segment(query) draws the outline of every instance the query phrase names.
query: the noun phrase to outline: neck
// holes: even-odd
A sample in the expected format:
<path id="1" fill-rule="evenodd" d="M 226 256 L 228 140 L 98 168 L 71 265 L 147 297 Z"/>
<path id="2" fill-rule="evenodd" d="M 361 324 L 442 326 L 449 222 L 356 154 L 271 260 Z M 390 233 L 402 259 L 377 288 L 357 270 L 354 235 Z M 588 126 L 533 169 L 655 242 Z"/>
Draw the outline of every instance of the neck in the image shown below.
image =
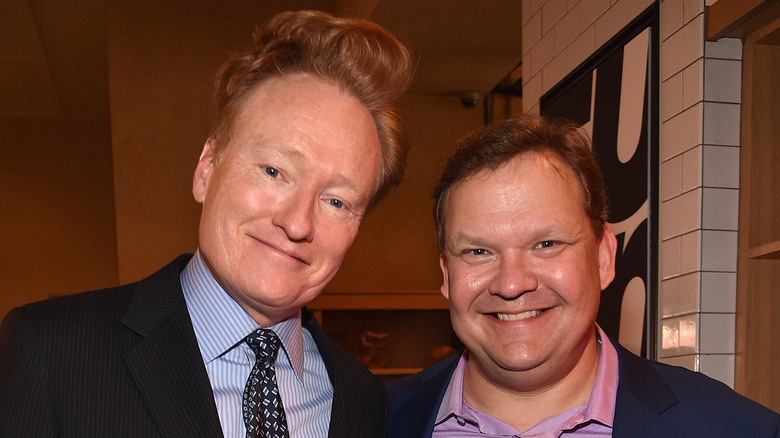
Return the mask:
<path id="1" fill-rule="evenodd" d="M 470 355 L 464 372 L 463 391 L 463 399 L 475 408 L 498 419 L 522 432 L 529 429 L 544 420 L 565 411 L 587 403 L 590 397 L 598 368 L 600 346 L 594 338 L 572 368 L 562 372 L 562 377 L 549 379 L 539 378 L 539 374 L 551 375 L 550 370 L 538 369 L 523 371 L 513 371 L 501 370 L 495 373 L 486 369 Z"/>

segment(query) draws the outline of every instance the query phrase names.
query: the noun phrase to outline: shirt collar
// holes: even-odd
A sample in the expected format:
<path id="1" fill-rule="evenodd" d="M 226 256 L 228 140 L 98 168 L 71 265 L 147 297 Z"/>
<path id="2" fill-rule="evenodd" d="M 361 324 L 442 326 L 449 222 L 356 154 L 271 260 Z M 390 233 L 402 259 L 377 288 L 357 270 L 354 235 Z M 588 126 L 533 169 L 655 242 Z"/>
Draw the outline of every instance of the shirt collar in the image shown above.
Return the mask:
<path id="1" fill-rule="evenodd" d="M 461 356 L 446 391 L 439 410 L 435 420 L 435 424 L 439 424 L 453 415 L 460 418 L 468 417 L 464 412 L 463 391 L 463 378 L 466 365 L 468 358 L 468 350 L 465 350 Z M 471 420 L 476 424 L 476 418 L 471 418 Z"/>
<path id="2" fill-rule="evenodd" d="M 202 259 L 198 250 L 180 275 L 180 279 L 185 299 L 204 362 L 208 363 L 240 344 L 249 333 L 260 327 L 218 283 L 211 274 Z M 288 358 L 299 381 L 303 382 L 303 344 L 300 311 L 297 314 L 270 327 L 279 337 L 284 351 Z"/>
<path id="3" fill-rule="evenodd" d="M 602 329 L 596 324 L 596 336 L 601 346 L 599 354 L 599 362 L 592 392 L 576 425 L 593 420 L 610 427 L 613 425 L 618 383 L 618 359 L 616 350 Z M 445 394 L 435 420 L 436 425 L 454 416 L 478 425 L 478 419 L 467 407 L 463 399 L 463 377 L 469 354 L 466 349 L 461 356 Z"/>
<path id="4" fill-rule="evenodd" d="M 594 420 L 610 427 L 613 427 L 614 413 L 615 409 L 619 376 L 619 369 L 617 352 L 607 336 L 603 331 L 600 326 L 596 325 L 597 337 L 600 344 L 599 362 L 592 392 L 584 412 L 584 421 Z"/>

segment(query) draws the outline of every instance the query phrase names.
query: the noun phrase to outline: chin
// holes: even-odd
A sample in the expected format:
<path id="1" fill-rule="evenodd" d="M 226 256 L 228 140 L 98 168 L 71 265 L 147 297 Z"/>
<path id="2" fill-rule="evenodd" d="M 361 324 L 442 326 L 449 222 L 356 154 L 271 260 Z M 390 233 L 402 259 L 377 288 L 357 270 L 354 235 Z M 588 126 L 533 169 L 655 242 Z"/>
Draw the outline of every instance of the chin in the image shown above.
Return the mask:
<path id="1" fill-rule="evenodd" d="M 291 294 L 288 289 L 281 288 L 283 289 L 277 289 L 272 293 L 265 293 L 256 300 L 267 308 L 278 312 L 286 310 L 293 312 L 298 310 L 314 299 L 318 294 L 311 295 L 306 293 Z"/>

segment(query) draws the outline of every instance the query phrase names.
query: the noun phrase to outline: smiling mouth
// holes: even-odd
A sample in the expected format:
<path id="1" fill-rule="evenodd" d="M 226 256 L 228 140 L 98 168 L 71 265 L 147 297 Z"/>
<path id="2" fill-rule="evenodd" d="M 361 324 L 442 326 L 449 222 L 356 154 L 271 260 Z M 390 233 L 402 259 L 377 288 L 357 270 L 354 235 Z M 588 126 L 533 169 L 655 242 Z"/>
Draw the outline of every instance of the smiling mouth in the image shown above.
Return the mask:
<path id="1" fill-rule="evenodd" d="M 310 265 L 307 261 L 296 255 L 277 248 L 274 248 L 276 251 L 288 257 L 306 265 Z"/>
<path id="2" fill-rule="evenodd" d="M 271 244 L 263 240 L 257 238 L 253 236 L 249 236 L 255 240 L 259 242 L 272 250 L 277 253 L 283 255 L 287 257 L 295 260 L 306 265 L 310 265 L 311 264 L 298 255 Z"/>
<path id="3" fill-rule="evenodd" d="M 541 310 L 535 310 L 519 313 L 511 313 L 513 314 L 505 313 L 497 313 L 493 315 L 501 321 L 515 321 L 522 320 L 534 317 L 539 315 L 547 309 L 543 309 Z"/>

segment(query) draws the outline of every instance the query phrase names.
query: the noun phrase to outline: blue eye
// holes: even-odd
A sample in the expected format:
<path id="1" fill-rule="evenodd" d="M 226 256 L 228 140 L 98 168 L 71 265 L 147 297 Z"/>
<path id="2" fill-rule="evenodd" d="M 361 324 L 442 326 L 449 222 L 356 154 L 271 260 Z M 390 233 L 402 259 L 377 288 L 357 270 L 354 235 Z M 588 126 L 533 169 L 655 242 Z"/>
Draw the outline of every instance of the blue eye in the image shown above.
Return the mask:
<path id="1" fill-rule="evenodd" d="M 276 169 L 272 167 L 265 167 L 264 169 L 265 173 L 274 178 L 278 177 L 279 175 L 279 171 Z"/>
<path id="2" fill-rule="evenodd" d="M 330 205 L 340 209 L 344 207 L 344 206 L 343 202 L 337 199 L 333 199 L 329 200 Z"/>
<path id="3" fill-rule="evenodd" d="M 487 253 L 487 251 L 483 249 L 471 249 L 473 250 L 469 250 L 468 252 L 473 255 L 483 255 Z"/>
<path id="4" fill-rule="evenodd" d="M 541 248 L 550 248 L 556 245 L 554 241 L 544 241 L 542 242 L 541 242 L 537 245 Z"/>

